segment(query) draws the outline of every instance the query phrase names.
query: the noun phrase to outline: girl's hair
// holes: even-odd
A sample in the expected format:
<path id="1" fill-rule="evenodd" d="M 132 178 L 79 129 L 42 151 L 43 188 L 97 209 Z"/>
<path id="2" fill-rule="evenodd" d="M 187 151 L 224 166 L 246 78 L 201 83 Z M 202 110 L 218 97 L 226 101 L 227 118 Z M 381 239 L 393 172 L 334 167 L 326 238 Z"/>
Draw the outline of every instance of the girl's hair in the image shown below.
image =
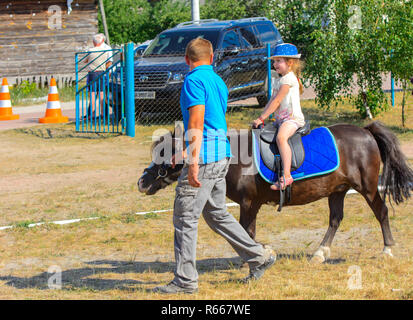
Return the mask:
<path id="1" fill-rule="evenodd" d="M 294 58 L 286 58 L 287 64 L 289 65 L 296 76 L 299 83 L 299 88 L 300 94 L 303 94 L 303 90 L 304 91 L 302 83 L 300 79 L 304 64 L 300 59 Z"/>

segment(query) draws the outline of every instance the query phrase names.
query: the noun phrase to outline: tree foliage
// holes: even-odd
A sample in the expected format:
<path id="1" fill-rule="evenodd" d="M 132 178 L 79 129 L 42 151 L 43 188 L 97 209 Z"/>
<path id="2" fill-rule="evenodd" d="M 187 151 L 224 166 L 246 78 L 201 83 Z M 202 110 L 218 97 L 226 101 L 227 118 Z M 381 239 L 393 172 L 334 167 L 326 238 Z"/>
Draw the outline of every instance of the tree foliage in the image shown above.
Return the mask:
<path id="1" fill-rule="evenodd" d="M 361 115 L 372 117 L 387 107 L 385 96 L 382 89 L 383 81 L 382 75 L 387 71 L 386 57 L 389 49 L 386 45 L 386 18 L 388 11 L 386 4 L 390 1 L 376 0 L 337 0 L 330 3 L 328 7 L 329 16 L 328 23 L 312 33 L 308 51 L 312 53 L 307 57 L 307 68 L 306 73 L 310 82 L 314 85 L 317 95 L 317 100 L 321 106 L 328 107 L 334 102 L 338 103 L 345 95 L 353 100 Z M 353 89 L 356 85 L 360 88 L 358 94 L 354 96 Z"/>
<path id="2" fill-rule="evenodd" d="M 247 10 L 246 6 L 245 1 L 237 0 L 207 0 L 205 4 L 200 8 L 200 15 L 201 19 L 210 19 L 227 20 L 238 19 L 243 18 L 247 16 Z"/>
<path id="3" fill-rule="evenodd" d="M 392 72 L 393 76 L 402 83 L 403 92 L 402 107 L 402 123 L 405 127 L 405 104 L 409 81 L 413 76 L 413 1 L 410 0 L 403 3 L 402 1 L 392 2 L 389 6 L 389 10 L 388 22 L 386 26 L 385 35 L 386 48 L 390 48 L 387 61 L 387 69 Z"/>
<path id="4" fill-rule="evenodd" d="M 151 11 L 151 15 L 149 25 L 149 31 L 151 35 L 150 39 L 154 38 L 156 35 L 165 30 L 174 27 L 181 22 L 190 21 L 191 19 L 191 9 L 189 4 L 185 1 L 178 1 L 162 0 L 157 2 L 156 2 Z"/>
<path id="5" fill-rule="evenodd" d="M 330 1 L 331 0 L 272 0 L 269 3 L 266 17 L 273 21 L 283 38 L 284 42 L 292 43 L 295 44 L 304 57 L 307 56 L 308 47 L 313 41 L 311 37 L 312 32 L 316 30 L 320 30 L 326 18 L 326 10 Z"/>
<path id="6" fill-rule="evenodd" d="M 103 0 L 109 35 L 111 43 L 120 44 L 132 41 L 137 43 L 142 42 L 148 39 L 151 39 L 152 36 L 148 29 L 148 24 L 151 18 L 151 5 L 145 0 Z M 99 22 L 99 31 L 103 33 L 103 27 L 100 12 L 98 18 Z"/>

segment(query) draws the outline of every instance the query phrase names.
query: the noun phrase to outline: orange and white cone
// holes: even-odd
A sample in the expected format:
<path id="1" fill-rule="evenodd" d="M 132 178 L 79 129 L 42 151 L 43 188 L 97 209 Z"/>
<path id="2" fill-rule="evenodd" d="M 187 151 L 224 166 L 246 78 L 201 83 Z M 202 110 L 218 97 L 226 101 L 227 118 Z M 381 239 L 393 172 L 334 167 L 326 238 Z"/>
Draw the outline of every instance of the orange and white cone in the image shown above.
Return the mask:
<path id="1" fill-rule="evenodd" d="M 63 116 L 62 114 L 56 82 L 54 78 L 52 78 L 50 82 L 48 97 L 47 107 L 45 117 L 39 119 L 39 123 L 63 123 L 68 122 L 68 117 Z"/>
<path id="2" fill-rule="evenodd" d="M 12 113 L 12 109 L 9 90 L 8 83 L 6 78 L 3 78 L 2 85 L 0 89 L 0 120 L 16 120 L 20 118 L 20 116 L 19 115 L 15 115 Z"/>

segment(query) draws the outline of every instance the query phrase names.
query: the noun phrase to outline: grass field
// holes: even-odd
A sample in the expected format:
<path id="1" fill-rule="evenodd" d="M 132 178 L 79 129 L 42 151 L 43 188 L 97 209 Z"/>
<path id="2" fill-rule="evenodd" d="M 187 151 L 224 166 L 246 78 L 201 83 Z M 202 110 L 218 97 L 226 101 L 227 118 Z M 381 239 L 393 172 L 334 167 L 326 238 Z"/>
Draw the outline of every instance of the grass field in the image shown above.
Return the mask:
<path id="1" fill-rule="evenodd" d="M 264 206 L 257 217 L 257 240 L 273 247 L 279 256 L 277 262 L 265 275 L 262 281 L 247 285 L 238 284 L 236 280 L 246 275 L 248 270 L 240 267 L 241 262 L 227 242 L 209 229 L 204 220 L 200 219 L 197 255 L 197 265 L 200 276 L 200 289 L 197 295 L 174 295 L 165 297 L 147 291 L 151 288 L 172 280 L 174 267 L 172 212 L 135 215 L 136 212 L 173 208 L 174 188 L 170 187 L 152 196 L 146 196 L 138 192 L 136 183 L 143 170 L 150 162 L 150 148 L 153 133 L 159 126 L 137 127 L 136 139 L 115 135 L 75 134 L 73 124 L 39 126 L 0 132 L 0 226 L 14 225 L 12 229 L 0 230 L 0 299 L 413 299 L 413 200 L 389 209 L 392 232 L 397 244 L 393 249 L 394 259 L 381 257 L 383 242 L 379 224 L 361 196 L 353 194 L 346 197 L 344 219 L 333 243 L 331 257 L 326 263 L 318 265 L 310 264 L 309 258 L 317 248 L 327 228 L 328 222 L 327 200 L 323 199 L 305 206 L 287 207 L 279 214 L 274 207 Z M 340 122 L 349 122 L 363 125 L 369 122 L 358 118 L 352 106 L 342 105 L 328 112 L 318 110 L 312 101 L 303 101 L 304 112 L 311 119 L 312 127 Z M 401 128 L 400 108 L 396 107 L 377 117 L 395 132 L 408 152 L 409 163 L 413 166 L 413 99 L 410 95 L 406 129 Z M 228 115 L 229 128 L 246 128 L 260 109 L 246 108 L 232 110 Z M 53 270 L 61 270 L 62 286 L 60 290 L 51 290 L 48 285 L 53 279 Z M 48 223 L 52 221 L 89 217 L 99 218 L 61 226 Z M 351 270 L 356 270 L 361 276 L 361 289 L 351 289 L 349 285 L 354 275 Z M 47 222 L 43 225 L 32 228 L 27 227 L 32 222 Z M 238 207 L 232 207 L 228 210 L 238 218 Z"/>

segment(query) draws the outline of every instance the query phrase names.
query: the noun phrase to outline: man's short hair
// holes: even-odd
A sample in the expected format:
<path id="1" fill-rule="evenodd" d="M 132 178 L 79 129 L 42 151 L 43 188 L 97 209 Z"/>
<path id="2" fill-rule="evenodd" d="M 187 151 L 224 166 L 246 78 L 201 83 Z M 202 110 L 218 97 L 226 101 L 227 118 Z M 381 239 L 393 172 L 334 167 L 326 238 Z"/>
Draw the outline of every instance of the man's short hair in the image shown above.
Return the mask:
<path id="1" fill-rule="evenodd" d="M 93 36 L 93 43 L 96 45 L 100 44 L 101 42 L 106 40 L 106 36 L 105 38 L 104 34 L 100 33 Z"/>
<path id="2" fill-rule="evenodd" d="M 210 56 L 213 52 L 213 47 L 211 42 L 207 40 L 200 37 L 197 38 L 192 40 L 187 45 L 185 54 L 192 62 L 196 62 L 202 60 L 209 60 Z"/>

